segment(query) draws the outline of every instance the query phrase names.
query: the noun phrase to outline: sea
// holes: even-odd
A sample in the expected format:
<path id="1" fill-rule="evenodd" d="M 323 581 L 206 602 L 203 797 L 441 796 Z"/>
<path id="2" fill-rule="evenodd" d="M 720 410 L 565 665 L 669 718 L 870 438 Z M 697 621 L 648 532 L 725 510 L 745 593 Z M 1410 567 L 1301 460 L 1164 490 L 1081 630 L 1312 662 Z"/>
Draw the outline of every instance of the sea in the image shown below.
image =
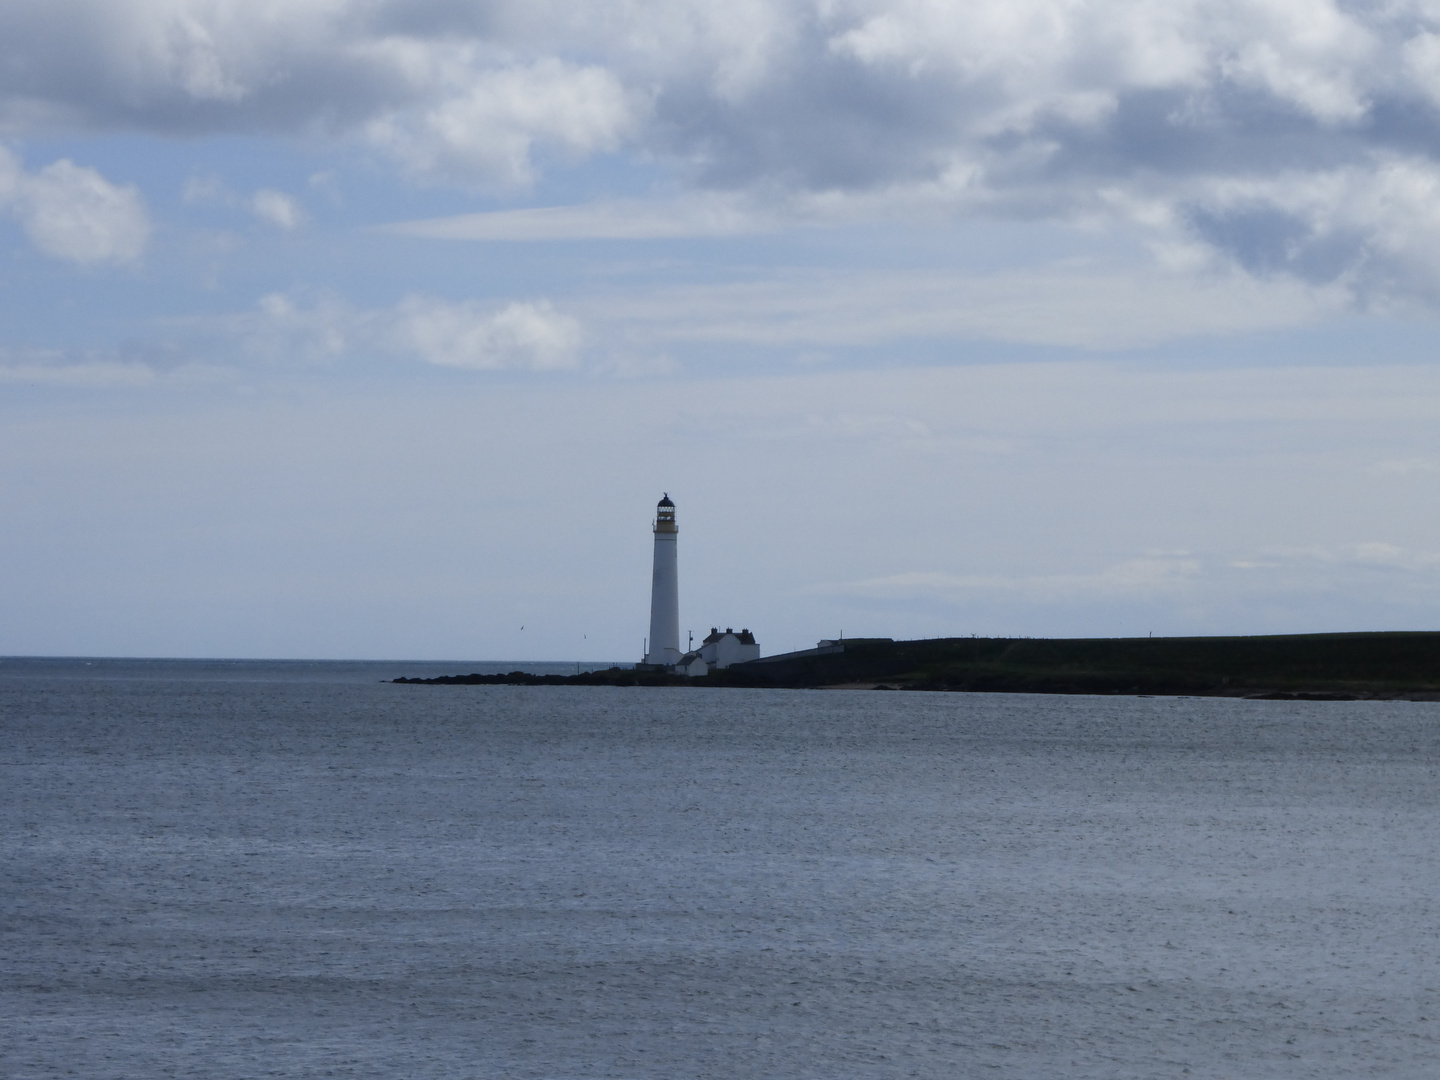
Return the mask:
<path id="1" fill-rule="evenodd" d="M 7 1078 L 301 1077 L 682 1080 L 689 1078 L 1240 1078 L 1440 1077 L 1440 704 L 738 689 L 393 685 L 392 677 L 488 670 L 474 664 L 0 659 L 0 1074 Z"/>

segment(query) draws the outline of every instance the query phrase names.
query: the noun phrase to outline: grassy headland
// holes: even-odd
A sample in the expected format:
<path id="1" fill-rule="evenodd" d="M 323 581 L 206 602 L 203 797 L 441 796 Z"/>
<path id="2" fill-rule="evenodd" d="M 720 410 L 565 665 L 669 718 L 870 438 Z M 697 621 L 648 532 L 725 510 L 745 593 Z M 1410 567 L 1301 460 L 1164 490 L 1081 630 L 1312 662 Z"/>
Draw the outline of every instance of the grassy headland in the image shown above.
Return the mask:
<path id="1" fill-rule="evenodd" d="M 898 641 L 887 639 L 847 639 L 842 653 L 740 665 L 696 679 L 615 669 L 573 676 L 477 675 L 405 682 L 562 684 L 577 685 L 681 685 L 810 688 L 862 688 L 1079 694 L 1143 694 L 1323 698 L 1401 698 L 1440 701 L 1440 632 L 1384 632 L 1233 637 L 1070 639 L 945 638 Z"/>

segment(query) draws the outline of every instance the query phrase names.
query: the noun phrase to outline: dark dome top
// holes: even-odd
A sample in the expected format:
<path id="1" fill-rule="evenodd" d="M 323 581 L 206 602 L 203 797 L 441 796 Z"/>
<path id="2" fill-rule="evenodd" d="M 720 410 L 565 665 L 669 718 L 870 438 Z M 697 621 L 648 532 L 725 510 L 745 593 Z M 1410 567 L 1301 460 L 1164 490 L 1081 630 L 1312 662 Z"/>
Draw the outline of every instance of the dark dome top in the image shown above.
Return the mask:
<path id="1" fill-rule="evenodd" d="M 673 508 L 675 504 L 673 502 L 669 497 L 667 492 L 657 505 L 660 507 L 669 507 Z"/>

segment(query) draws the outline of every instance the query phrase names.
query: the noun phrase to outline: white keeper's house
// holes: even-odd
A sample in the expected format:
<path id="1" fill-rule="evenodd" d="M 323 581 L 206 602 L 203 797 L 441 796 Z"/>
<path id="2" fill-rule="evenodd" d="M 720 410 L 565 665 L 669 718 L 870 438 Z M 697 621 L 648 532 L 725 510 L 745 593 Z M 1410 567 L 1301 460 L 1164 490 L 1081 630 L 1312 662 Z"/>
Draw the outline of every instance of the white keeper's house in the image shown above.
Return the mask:
<path id="1" fill-rule="evenodd" d="M 727 627 L 724 632 L 712 627 L 710 634 L 703 640 L 699 653 L 708 670 L 722 670 L 734 664 L 759 659 L 760 647 L 752 633 L 747 628 L 737 632 Z"/>

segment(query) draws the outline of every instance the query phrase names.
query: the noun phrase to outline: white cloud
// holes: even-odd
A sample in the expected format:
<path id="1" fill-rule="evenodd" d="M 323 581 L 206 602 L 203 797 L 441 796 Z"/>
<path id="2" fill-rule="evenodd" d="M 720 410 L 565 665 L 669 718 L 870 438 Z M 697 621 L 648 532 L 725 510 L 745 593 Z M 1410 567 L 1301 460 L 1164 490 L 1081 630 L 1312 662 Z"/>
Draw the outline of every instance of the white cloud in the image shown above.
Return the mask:
<path id="1" fill-rule="evenodd" d="M 656 286 L 642 294 L 598 295 L 583 308 L 588 323 L 608 324 L 634 340 L 810 347 L 857 347 L 912 340 L 969 339 L 1099 349 L 1138 348 L 1189 336 L 1239 333 L 1313 323 L 1334 312 L 1344 301 L 1339 292 L 1288 281 L 1257 282 L 1241 274 L 1138 274 L 1082 263 L 989 274 L 799 271 L 738 284 Z"/>
<path id="2" fill-rule="evenodd" d="M 323 296 L 307 304 L 280 293 L 263 296 L 254 311 L 217 320 L 191 320 L 190 330 L 221 334 L 214 348 L 238 350 L 244 357 L 289 366 L 297 360 L 320 365 L 361 358 L 409 361 L 479 371 L 522 370 L 542 372 L 579 369 L 583 336 L 580 322 L 544 300 L 516 301 L 501 305 L 469 301 L 453 302 L 414 294 L 392 307 L 359 309 L 334 296 Z"/>
<path id="3" fill-rule="evenodd" d="M 380 227 L 382 231 L 397 235 L 438 239 L 496 241 L 524 241 L 614 239 L 638 240 L 737 235 L 784 228 L 788 218 L 747 198 L 728 194 L 706 193 L 669 201 L 619 200 L 588 204 L 478 213 L 396 223 Z"/>
<path id="4" fill-rule="evenodd" d="M 1091 570 L 1052 573 L 920 571 L 813 585 L 800 590 L 800 595 L 878 608 L 900 609 L 921 607 L 967 614 L 1006 612 L 1013 608 L 1057 612 L 1105 607 L 1150 611 L 1168 620 L 1176 615 L 1217 626 L 1208 632 L 1234 632 L 1235 612 L 1245 610 L 1283 619 L 1271 632 L 1293 632 L 1305 623 L 1282 625 L 1297 609 L 1321 607 L 1337 596 L 1344 598 L 1325 621 L 1338 630 L 1367 625 L 1372 606 L 1421 608 L 1430 605 L 1440 588 L 1440 552 L 1417 550 L 1387 542 L 1368 542 L 1223 552 L 1149 552 Z"/>
<path id="5" fill-rule="evenodd" d="M 1352 16 L 1331 0 L 1311 0 L 1299 4 L 1292 0 L 1262 0 L 1249 5 L 1226 54 L 1221 61 L 1221 70 L 1242 85 L 1256 86 L 1324 122 L 1353 122 L 1362 119 L 1370 105 L 1365 84 L 1378 82 L 1374 64 L 1384 53 L 1380 40 L 1361 18 Z"/>
<path id="6" fill-rule="evenodd" d="M 1030 603 L 1066 602 L 1087 596 L 1140 597 L 1172 596 L 1190 591 L 1197 585 L 1203 566 L 1200 560 L 1182 555 L 1152 555 L 1133 558 L 1091 573 L 1014 576 L 1001 574 L 963 575 L 941 572 L 911 572 L 845 583 L 834 583 L 809 587 L 807 593 L 823 596 L 889 600 L 920 598 L 930 596 L 947 598 L 954 603 L 967 594 L 989 593 L 1012 596 Z"/>
<path id="7" fill-rule="evenodd" d="M 1302 548 L 1266 548 L 1244 557 L 1236 564 L 1248 568 L 1281 568 L 1338 567 L 1390 569 L 1431 574 L 1440 569 L 1440 552 L 1417 550 L 1383 541 L 1368 541 L 1340 546 L 1314 546 Z"/>
<path id="8" fill-rule="evenodd" d="M 354 342 L 367 340 L 367 329 L 364 316 L 335 296 L 324 296 L 307 308 L 282 293 L 271 293 L 260 298 L 256 312 L 220 321 L 226 328 L 234 332 L 243 351 L 266 360 L 287 365 L 297 360 L 312 364 L 324 364 L 337 361 L 351 351 Z"/>
<path id="9" fill-rule="evenodd" d="M 261 189 L 256 191 L 249 201 L 250 208 L 259 221 L 289 232 L 299 227 L 304 222 L 304 213 L 297 201 L 284 193 L 271 189 Z"/>
<path id="10" fill-rule="evenodd" d="M 182 192 L 184 202 L 191 205 L 216 205 L 246 210 L 262 223 L 286 231 L 291 231 L 304 224 L 306 215 L 299 201 L 286 193 L 270 188 L 258 189 L 248 197 L 239 195 L 215 175 L 193 175 L 187 179 Z"/>
<path id="11" fill-rule="evenodd" d="M 396 157 L 409 172 L 425 179 L 447 180 L 466 186 L 478 181 L 522 187 L 534 180 L 532 152 L 539 143 L 579 158 L 615 150 L 633 129 L 644 106 L 644 95 L 626 89 L 611 71 L 552 58 L 491 70 L 468 56 L 425 56 L 419 65 L 437 70 L 418 72 L 415 77 L 439 90 L 413 107 L 387 109 L 363 128 L 366 139 Z"/>
<path id="12" fill-rule="evenodd" d="M 477 370 L 524 369 L 540 371 L 578 368 L 581 339 L 580 323 L 556 311 L 549 302 L 513 302 L 495 312 L 477 303 L 450 303 L 412 295 L 400 304 L 390 321 L 391 341 L 396 352 L 412 354 L 431 364 Z"/>
<path id="13" fill-rule="evenodd" d="M 740 192 L 741 217 L 693 215 L 683 201 L 644 212 L 627 209 L 452 222 L 449 232 L 522 237 L 564 232 L 614 236 L 708 235 L 808 217 L 825 199 L 866 201 L 869 216 L 903 215 L 940 202 L 959 213 L 1111 221 L 1144 206 L 1143 222 L 1171 252 L 1199 243 L 1259 273 L 1350 283 L 1360 296 L 1440 295 L 1428 257 L 1440 130 L 1440 10 L 1421 0 L 1356 5 L 1335 0 L 974 0 L 746 0 L 742 3 L 506 0 L 479 5 L 450 0 L 265 0 L 14 0 L 0 8 L 0 127 L 20 133 L 65 127 L 175 133 L 283 133 L 376 146 L 412 177 L 469 188 L 526 186 L 553 164 L 620 152 L 662 168 L 689 190 Z M 54 228 L 37 210 L 36 242 L 76 259 L 124 258 L 136 241 L 98 241 L 94 230 Z M 279 200 L 252 207 L 269 223 L 291 228 L 298 217 Z M 74 195 L 77 177 L 52 175 Z"/>
<path id="14" fill-rule="evenodd" d="M 136 187 L 114 185 L 93 169 L 78 166 L 64 158 L 30 174 L 11 153 L 0 146 L 0 206 L 7 206 L 36 248 L 48 255 L 84 265 L 135 261 L 143 252 L 149 239 L 150 225 L 143 201 Z"/>
<path id="15" fill-rule="evenodd" d="M 639 93 L 628 92 L 614 74 L 600 67 L 573 65 L 549 58 L 530 65 L 476 71 L 462 60 L 438 78 L 452 88 L 420 107 L 386 112 L 367 125 L 366 138 L 398 158 L 407 170 L 422 177 L 444 179 L 464 185 L 479 180 L 523 187 L 533 181 L 532 148 L 542 142 L 579 157 L 614 150 L 635 125 L 642 103 Z"/>

